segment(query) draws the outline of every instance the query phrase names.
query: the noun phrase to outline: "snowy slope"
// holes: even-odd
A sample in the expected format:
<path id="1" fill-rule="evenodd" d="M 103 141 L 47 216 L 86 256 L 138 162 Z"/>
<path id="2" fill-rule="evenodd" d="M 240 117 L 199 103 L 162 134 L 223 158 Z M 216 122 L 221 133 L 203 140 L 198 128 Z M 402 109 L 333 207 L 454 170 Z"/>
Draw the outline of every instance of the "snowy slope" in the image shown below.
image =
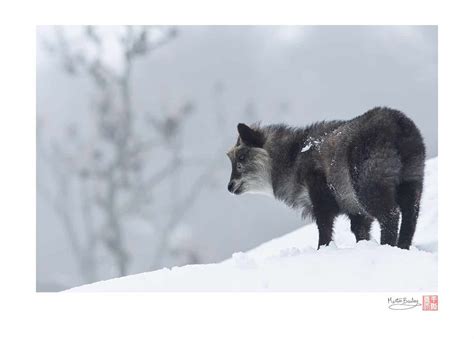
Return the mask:
<path id="1" fill-rule="evenodd" d="M 349 291 L 367 292 L 384 291 L 436 291 L 437 285 L 437 158 L 427 160 L 426 167 L 425 189 L 423 194 L 419 221 L 412 248 L 408 251 L 378 244 L 379 234 L 378 223 L 373 226 L 373 240 L 356 243 L 354 237 L 350 231 L 348 220 L 342 217 L 337 220 L 335 228 L 335 240 L 329 247 L 316 251 L 314 247 L 317 242 L 317 230 L 314 224 L 307 225 L 291 233 L 263 244 L 256 248 L 245 253 L 236 253 L 229 259 L 221 263 L 202 265 L 192 265 L 139 274 L 100 282 L 71 289 L 70 291 L 90 292 L 155 291 L 336 291 L 340 292 Z"/>

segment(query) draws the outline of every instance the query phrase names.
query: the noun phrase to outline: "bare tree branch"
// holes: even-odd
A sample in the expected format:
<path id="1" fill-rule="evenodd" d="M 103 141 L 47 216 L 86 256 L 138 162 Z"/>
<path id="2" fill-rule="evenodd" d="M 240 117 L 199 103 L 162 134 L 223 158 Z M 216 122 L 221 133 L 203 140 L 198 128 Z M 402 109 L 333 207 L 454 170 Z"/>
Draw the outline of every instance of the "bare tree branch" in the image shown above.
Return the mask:
<path id="1" fill-rule="evenodd" d="M 176 28 L 152 27 L 125 27 L 123 33 L 117 40 L 123 62 L 119 67 L 113 67 L 104 60 L 105 38 L 95 26 L 86 26 L 83 31 L 83 38 L 89 50 L 74 47 L 62 28 L 56 29 L 56 43 L 45 43 L 49 51 L 58 57 L 64 69 L 73 76 L 80 74 L 87 76 L 95 88 L 93 104 L 93 127 L 96 132 L 94 139 L 89 142 L 95 146 L 91 156 L 79 157 L 74 155 L 86 153 L 78 146 L 69 156 L 60 142 L 52 143 L 48 156 L 54 159 L 56 170 L 78 180 L 80 189 L 75 192 L 78 196 L 76 208 L 82 217 L 85 240 L 83 244 L 74 232 L 69 234 L 71 245 L 77 253 L 77 261 L 83 266 L 88 266 L 91 270 L 82 272 L 83 276 L 94 275 L 97 264 L 94 254 L 98 248 L 105 249 L 115 263 L 118 276 L 129 273 L 131 254 L 127 252 L 124 236 L 126 217 L 135 216 L 147 219 L 157 230 L 156 253 L 152 259 L 154 268 L 158 267 L 169 250 L 167 244 L 170 234 L 198 200 L 201 192 L 211 184 L 214 171 L 219 162 L 220 154 L 203 168 L 203 159 L 183 156 L 183 127 L 194 110 L 192 102 L 184 102 L 174 113 L 167 116 L 149 116 L 144 118 L 137 113 L 132 104 L 133 92 L 132 79 L 135 62 L 170 43 L 177 35 Z M 168 221 L 161 217 L 155 220 L 145 214 L 151 199 L 166 180 L 173 180 L 175 188 L 180 184 L 182 167 L 190 165 L 200 166 L 201 172 L 182 196 L 174 189 L 169 200 L 172 206 Z M 68 233 L 79 226 L 72 224 L 73 207 L 60 200 L 58 210 L 63 212 L 58 214 Z M 147 152 L 158 149 L 169 155 L 171 159 L 153 171 Z M 157 136 L 145 141 L 136 133 L 136 124 L 144 122 L 152 127 Z M 224 113 L 216 112 L 217 129 L 223 130 L 226 122 Z M 62 184 L 57 182 L 59 192 Z M 68 191 L 63 194 L 74 194 Z"/>

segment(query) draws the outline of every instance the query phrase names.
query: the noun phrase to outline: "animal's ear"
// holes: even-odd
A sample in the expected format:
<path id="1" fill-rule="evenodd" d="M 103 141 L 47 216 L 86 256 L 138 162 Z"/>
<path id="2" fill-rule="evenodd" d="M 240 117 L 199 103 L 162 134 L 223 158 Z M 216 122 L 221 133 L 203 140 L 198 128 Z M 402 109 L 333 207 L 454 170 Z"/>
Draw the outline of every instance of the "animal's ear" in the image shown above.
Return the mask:
<path id="1" fill-rule="evenodd" d="M 242 123 L 239 123 L 237 127 L 242 142 L 248 146 L 257 147 L 263 147 L 264 142 L 265 140 L 263 135 L 260 131 L 254 130 L 248 126 Z"/>

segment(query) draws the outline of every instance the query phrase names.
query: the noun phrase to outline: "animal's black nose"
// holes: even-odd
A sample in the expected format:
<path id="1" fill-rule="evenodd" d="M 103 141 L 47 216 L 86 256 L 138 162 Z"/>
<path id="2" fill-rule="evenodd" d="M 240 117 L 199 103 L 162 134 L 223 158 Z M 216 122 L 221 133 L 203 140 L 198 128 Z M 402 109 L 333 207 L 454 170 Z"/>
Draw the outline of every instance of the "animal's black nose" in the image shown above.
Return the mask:
<path id="1" fill-rule="evenodd" d="M 232 180 L 230 183 L 229 181 L 228 188 L 229 192 L 233 192 L 234 184 L 234 183 Z"/>

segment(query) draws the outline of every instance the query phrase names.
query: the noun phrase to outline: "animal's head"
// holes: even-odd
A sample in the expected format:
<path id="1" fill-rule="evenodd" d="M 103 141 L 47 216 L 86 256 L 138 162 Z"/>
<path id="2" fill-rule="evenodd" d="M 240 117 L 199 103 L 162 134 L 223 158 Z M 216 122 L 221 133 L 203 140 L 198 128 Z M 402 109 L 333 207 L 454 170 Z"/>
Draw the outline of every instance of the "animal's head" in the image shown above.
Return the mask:
<path id="1" fill-rule="evenodd" d="M 232 194 L 253 193 L 272 195 L 273 191 L 271 181 L 271 166 L 270 157 L 267 151 L 263 148 L 266 140 L 264 133 L 256 127 L 252 128 L 244 124 L 240 123 L 237 127 L 239 136 L 236 144 L 227 154 L 232 164 L 232 170 L 230 180 L 228 185 L 228 189 Z"/>

